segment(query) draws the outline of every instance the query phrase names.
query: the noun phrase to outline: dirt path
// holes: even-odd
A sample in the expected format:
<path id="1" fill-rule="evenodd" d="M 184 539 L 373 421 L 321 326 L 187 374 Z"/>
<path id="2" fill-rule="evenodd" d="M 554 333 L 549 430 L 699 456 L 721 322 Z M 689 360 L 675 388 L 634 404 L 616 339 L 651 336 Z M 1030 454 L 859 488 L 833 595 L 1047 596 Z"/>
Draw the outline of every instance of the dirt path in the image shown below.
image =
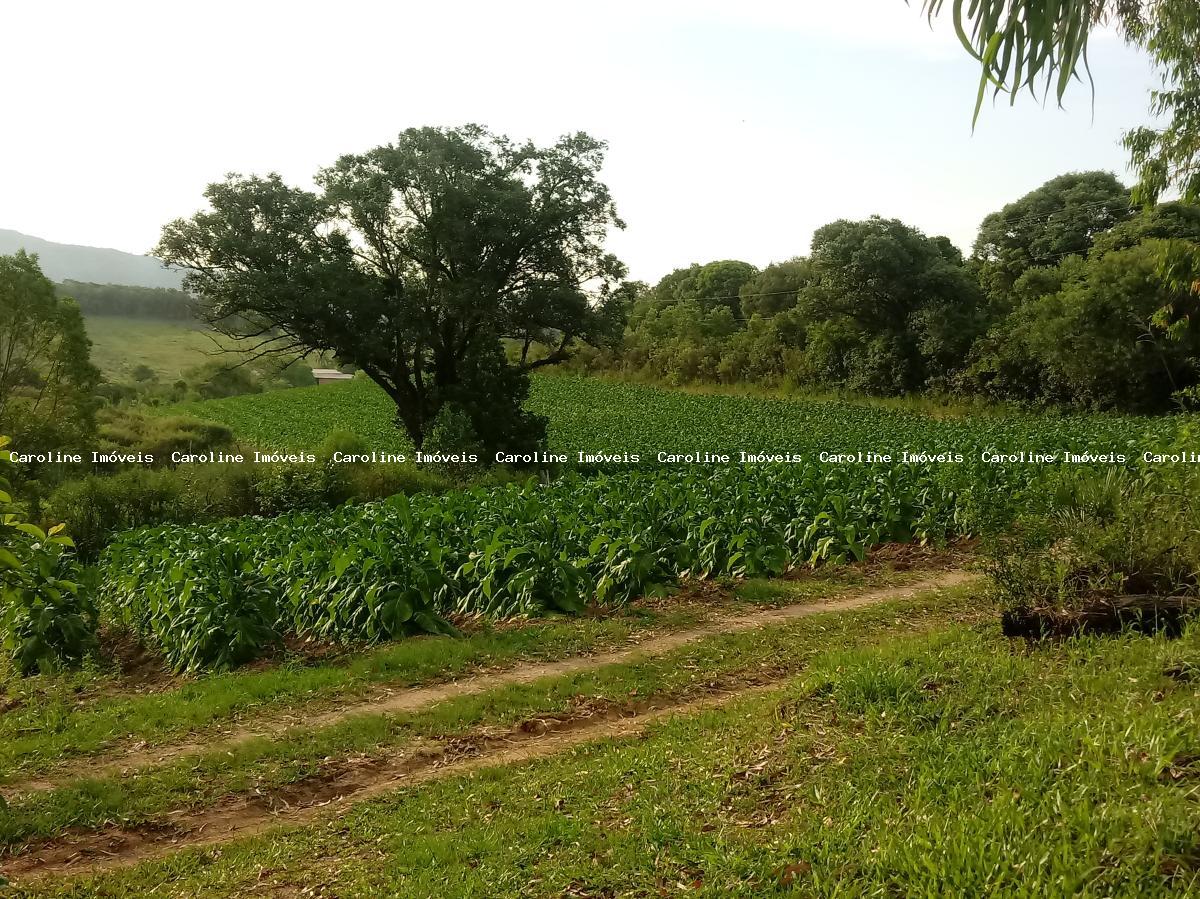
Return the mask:
<path id="1" fill-rule="evenodd" d="M 514 729 L 435 744 L 412 746 L 393 756 L 358 761 L 350 760 L 324 775 L 265 795 L 238 796 L 200 809 L 179 811 L 147 827 L 114 827 L 59 837 L 0 862 L 0 873 L 17 884 L 48 877 L 90 874 L 121 868 L 188 849 L 199 848 L 245 838 L 280 827 L 300 825 L 344 811 L 349 807 L 392 791 L 474 771 L 546 758 L 587 742 L 638 736 L 654 723 L 673 715 L 686 715 L 723 705 L 735 699 L 772 691 L 795 675 L 790 675 L 781 681 L 708 689 L 702 697 L 671 704 L 667 701 L 584 710 L 566 717 L 529 720 Z"/>
<path id="2" fill-rule="evenodd" d="M 905 599 L 931 590 L 959 585 L 978 578 L 974 574 L 953 568 L 902 586 L 881 588 L 822 602 L 797 604 L 720 618 L 699 627 L 651 637 L 628 648 L 545 663 L 523 664 L 501 671 L 484 673 L 440 684 L 388 692 L 317 713 L 283 715 L 255 720 L 251 725 L 207 737 L 149 748 L 131 748 L 79 758 L 46 777 L 5 785 L 0 793 L 6 799 L 52 789 L 82 778 L 125 774 L 165 764 L 185 756 L 231 749 L 259 738 L 278 736 L 294 728 L 313 730 L 336 725 L 354 717 L 392 714 L 419 710 L 450 699 L 477 694 L 500 687 L 530 683 L 541 679 L 590 671 L 636 659 L 661 655 L 692 642 L 718 634 L 736 633 L 827 612 L 846 611 L 887 601 Z"/>
<path id="3" fill-rule="evenodd" d="M 48 877 L 97 873 L 192 849 L 249 837 L 283 826 L 303 825 L 344 811 L 351 806 L 392 791 L 474 771 L 550 757 L 587 742 L 638 736 L 654 723 L 674 715 L 687 715 L 724 705 L 732 700 L 775 690 L 797 676 L 791 673 L 746 673 L 698 687 L 683 695 L 601 704 L 581 696 L 581 704 L 565 715 L 530 719 L 511 729 L 482 729 L 467 737 L 441 741 L 422 740 L 384 755 L 338 759 L 313 776 L 268 792 L 233 795 L 205 807 L 178 810 L 146 826 L 112 827 L 66 834 L 31 846 L 0 861 L 0 873 L 19 884 Z M 790 606 L 727 618 L 692 630 L 661 636 L 628 650 L 517 668 L 506 672 L 393 695 L 381 703 L 367 703 L 287 723 L 320 726 L 351 716 L 420 707 L 449 697 L 477 693 L 503 683 L 522 683 L 656 654 L 714 634 L 742 631 L 825 612 L 848 610 L 967 582 L 974 577 L 962 571 L 949 571 L 908 585 L 868 591 L 831 602 Z"/>

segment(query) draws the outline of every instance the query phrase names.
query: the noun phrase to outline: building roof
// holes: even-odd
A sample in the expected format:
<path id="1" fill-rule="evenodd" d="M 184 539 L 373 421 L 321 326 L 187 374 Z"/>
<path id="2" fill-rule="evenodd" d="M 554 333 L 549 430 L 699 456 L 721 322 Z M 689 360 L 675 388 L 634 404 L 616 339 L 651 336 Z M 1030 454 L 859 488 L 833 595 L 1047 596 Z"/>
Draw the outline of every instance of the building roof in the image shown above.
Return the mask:
<path id="1" fill-rule="evenodd" d="M 322 379 L 352 379 L 353 375 L 349 374 L 333 369 L 312 369 L 313 378 Z"/>

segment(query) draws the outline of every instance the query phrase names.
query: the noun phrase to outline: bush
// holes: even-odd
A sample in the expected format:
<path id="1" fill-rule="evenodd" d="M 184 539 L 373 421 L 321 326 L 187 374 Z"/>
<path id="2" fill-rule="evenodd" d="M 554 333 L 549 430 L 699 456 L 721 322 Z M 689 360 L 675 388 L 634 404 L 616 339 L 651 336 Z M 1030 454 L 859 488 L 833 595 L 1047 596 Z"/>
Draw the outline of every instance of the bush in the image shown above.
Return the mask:
<path id="1" fill-rule="evenodd" d="M 171 465 L 172 453 L 196 453 L 231 449 L 235 443 L 231 428 L 221 424 L 187 416 L 156 417 L 132 409 L 108 410 L 102 415 L 99 431 L 103 449 L 151 453 L 155 465 Z"/>
<path id="2" fill-rule="evenodd" d="M 547 418 L 524 409 L 529 393 L 529 374 L 509 365 L 499 340 L 480 338 L 483 342 L 478 353 L 463 361 L 458 383 L 443 390 L 440 411 L 431 424 L 433 431 L 441 430 L 441 435 L 426 431 L 424 450 L 439 446 L 451 451 L 470 448 L 454 446 L 455 441 L 462 440 L 481 449 L 481 460 L 499 450 L 520 453 L 540 449 L 545 445 Z M 464 413 L 471 425 L 468 433 L 457 420 L 452 425 L 450 420 L 459 418 L 459 412 Z"/>
<path id="3" fill-rule="evenodd" d="M 433 464 L 434 470 L 444 471 L 450 478 L 465 479 L 479 471 L 483 465 L 485 449 L 477 435 L 470 416 L 466 410 L 454 403 L 447 403 L 440 410 L 431 425 L 423 445 L 423 451 L 427 453 L 462 457 L 463 461 L 451 461 Z M 468 461 L 473 456 L 476 462 Z"/>
<path id="4" fill-rule="evenodd" d="M 77 664 L 96 648 L 96 612 L 89 590 L 81 581 L 81 569 L 71 553 L 72 541 L 62 533 L 62 524 L 44 531 L 24 519 L 20 511 L 12 502 L 8 480 L 0 476 L 0 642 L 5 653 L 23 674 L 52 671 L 67 665 Z M 0 466 L 6 469 L 12 464 L 7 450 L 8 438 L 0 436 Z"/>
<path id="5" fill-rule="evenodd" d="M 83 571 L 70 553 L 71 540 L 62 533 L 63 525 L 58 525 L 45 532 L 28 524 L 29 543 L 19 551 L 0 558 L 0 568 L 4 568 L 0 628 L 5 652 L 23 674 L 46 673 L 81 663 L 96 647 L 97 614 L 88 585 L 82 582 Z"/>
<path id="6" fill-rule="evenodd" d="M 260 466 L 254 484 L 254 492 L 259 514 L 271 516 L 293 511 L 317 510 L 336 506 L 350 498 L 350 493 L 338 465 L 330 462 L 307 464 L 276 464 Z"/>
<path id="7" fill-rule="evenodd" d="M 189 503 L 185 493 L 186 483 L 172 471 L 128 468 L 111 475 L 93 475 L 65 483 L 52 493 L 46 504 L 46 515 L 51 519 L 69 523 L 81 557 L 93 560 L 117 532 L 150 524 L 195 520 L 195 506 Z"/>
<path id="8" fill-rule="evenodd" d="M 349 493 L 355 501 L 370 501 L 383 499 L 400 494 L 410 496 L 420 493 L 442 493 L 454 487 L 454 482 L 437 471 L 419 468 L 411 464 L 395 463 L 378 464 L 351 464 L 343 466 L 343 475 Z"/>
<path id="9" fill-rule="evenodd" d="M 229 516 L 251 515 L 258 513 L 259 507 L 255 488 L 261 466 L 252 462 L 213 465 L 195 464 L 181 466 L 172 472 L 180 482 L 186 501 L 183 513 L 189 516 L 188 521 L 203 521 Z M 152 521 L 145 524 L 160 523 Z"/>
<path id="10" fill-rule="evenodd" d="M 200 396 L 207 399 L 224 398 L 246 394 L 263 392 L 263 385 L 255 372 L 245 365 L 233 365 L 211 362 L 184 373 L 186 380 L 193 385 Z"/>
<path id="11" fill-rule="evenodd" d="M 1054 475 L 1041 491 L 1030 494 L 1037 504 L 1018 517 L 1011 531 L 991 541 L 987 550 L 989 571 L 1001 601 L 1010 609 L 1037 608 L 1071 609 L 1089 600 L 1130 594 L 1193 595 L 1200 591 L 1200 472 L 1190 465 L 1147 464 L 1131 470 L 1069 471 Z M 1174 446 L 1181 448 L 1190 444 L 1185 430 Z"/>
<path id="12" fill-rule="evenodd" d="M 328 461 L 337 453 L 341 453 L 345 455 L 360 455 L 369 453 L 370 449 L 363 438 L 353 433 L 345 431 L 333 431 L 327 435 L 319 446 L 315 454 L 319 460 Z"/>

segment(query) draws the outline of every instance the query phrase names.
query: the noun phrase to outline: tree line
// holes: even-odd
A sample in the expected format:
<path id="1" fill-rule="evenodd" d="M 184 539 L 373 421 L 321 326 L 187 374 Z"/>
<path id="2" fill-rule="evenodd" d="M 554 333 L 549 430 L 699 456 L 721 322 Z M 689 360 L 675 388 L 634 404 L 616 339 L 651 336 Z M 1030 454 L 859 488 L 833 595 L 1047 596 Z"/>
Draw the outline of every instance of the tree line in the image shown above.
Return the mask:
<path id="1" fill-rule="evenodd" d="M 98 284 L 67 279 L 55 286 L 59 296 L 73 299 L 84 316 L 118 316 L 185 321 L 194 320 L 196 315 L 193 300 L 186 292 L 174 289 L 112 284 Z"/>
<path id="2" fill-rule="evenodd" d="M 600 175 L 605 144 L 579 133 L 542 148 L 471 127 L 408 129 L 392 144 L 341 159 L 317 175 L 318 192 L 292 188 L 278 177 L 231 176 L 207 189 L 208 209 L 166 225 L 156 255 L 188 271 L 186 286 L 203 321 L 234 340 L 243 362 L 324 352 L 372 377 L 396 404 L 396 421 L 419 449 L 430 433 L 454 433 L 484 453 L 525 451 L 543 445 L 546 422 L 524 408 L 530 372 L 559 363 L 678 384 L 713 382 L 844 390 L 887 397 L 934 389 L 1043 406 L 1154 413 L 1197 401 L 1200 338 L 1192 322 L 1200 296 L 1200 210 L 1182 201 L 1136 207 L 1127 188 L 1108 172 L 1063 174 L 984 219 L 969 258 L 944 237 L 930 236 L 894 218 L 834 222 L 816 230 L 809 254 L 759 269 L 728 259 L 679 269 L 652 286 L 626 280 L 624 266 L 603 248 L 608 231 L 622 224 Z M 101 397 L 78 302 L 61 298 L 30 256 L 19 254 L 0 261 L 0 432 L 52 445 L 66 433 L 89 433 Z M 163 299 L 171 292 L 134 289 L 125 296 Z"/>
<path id="3" fill-rule="evenodd" d="M 1060 176 L 985 218 L 967 259 L 946 237 L 931 237 L 896 219 L 833 222 L 814 233 L 810 254 L 757 269 L 746 262 L 723 260 L 676 270 L 653 286 L 633 285 L 624 337 L 616 347 L 583 350 L 575 364 L 583 370 L 612 372 L 674 384 L 751 382 L 769 386 L 832 388 L 887 397 L 934 389 L 1035 405 L 1145 412 L 1165 411 L 1194 398 L 1200 375 L 1200 339 L 1190 320 L 1198 301 L 1195 286 L 1172 276 L 1163 260 L 1194 261 L 1200 251 L 1200 207 L 1174 201 L 1146 209 L 1132 205 L 1129 190 L 1108 172 L 1083 172 Z"/>

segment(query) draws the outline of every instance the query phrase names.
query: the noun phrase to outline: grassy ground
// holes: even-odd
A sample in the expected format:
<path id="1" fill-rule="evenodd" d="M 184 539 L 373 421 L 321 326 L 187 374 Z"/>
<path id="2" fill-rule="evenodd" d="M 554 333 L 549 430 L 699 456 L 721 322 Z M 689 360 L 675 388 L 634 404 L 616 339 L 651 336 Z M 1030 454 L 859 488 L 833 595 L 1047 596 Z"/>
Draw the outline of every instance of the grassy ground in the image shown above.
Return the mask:
<path id="1" fill-rule="evenodd" d="M 716 589 L 695 597 L 686 592 L 658 601 L 645 601 L 576 618 L 568 617 L 510 622 L 501 626 L 467 622 L 465 637 L 418 636 L 372 648 L 335 650 L 331 653 L 293 652 L 255 666 L 197 678 L 171 676 L 159 660 L 139 658 L 132 671 L 123 672 L 118 662 L 61 675 L 23 678 L 10 671 L 0 685 L 0 785 L 34 777 L 67 760 L 83 758 L 129 743 L 150 747 L 192 736 L 214 735 L 241 722 L 302 709 L 311 712 L 342 705 L 378 691 L 430 684 L 523 662 L 542 662 L 621 647 L 650 633 L 669 633 L 698 625 L 717 613 L 727 614 L 743 608 L 818 601 L 846 591 L 906 583 L 923 575 L 921 569 L 897 571 L 886 562 L 869 566 L 828 566 L 795 581 L 742 581 L 736 593 Z"/>
<path id="2" fill-rule="evenodd" d="M 2 682 L 4 714 L 0 716 L 0 785 L 30 779 L 73 760 L 85 766 L 89 758 L 121 746 L 153 747 L 189 738 L 196 740 L 216 739 L 230 729 L 268 716 L 312 714 L 388 690 L 427 685 L 483 671 L 497 671 L 520 662 L 541 662 L 618 648 L 651 633 L 669 633 L 696 626 L 715 614 L 729 614 L 745 608 L 820 601 L 847 591 L 906 583 L 922 576 L 922 570 L 897 571 L 885 564 L 867 568 L 852 566 L 822 568 L 797 581 L 743 581 L 736 593 L 714 590 L 694 598 L 687 593 L 582 617 L 516 622 L 497 627 L 477 623 L 465 637 L 421 636 L 361 651 L 346 650 L 321 659 L 295 654 L 259 666 L 198 678 L 172 677 L 152 662 L 142 664 L 132 676 L 110 669 L 80 671 L 55 677 L 10 678 Z"/>
<path id="3" fill-rule="evenodd" d="M 143 364 L 157 372 L 160 381 L 169 383 L 180 378 L 185 370 L 210 362 L 214 353 L 225 347 L 218 335 L 196 324 L 179 321 L 131 318 L 120 316 L 90 316 L 85 321 L 87 333 L 93 344 L 91 354 L 92 360 L 107 378 L 115 381 L 128 380 L 134 368 Z"/>
<path id="4" fill-rule="evenodd" d="M 12 845 L 79 827 L 98 827 L 116 821 L 159 828 L 171 811 L 207 806 L 239 793 L 266 794 L 297 783 L 325 781 L 349 757 L 359 765 L 383 762 L 417 742 L 466 740 L 487 729 L 514 727 L 525 721 L 570 715 L 583 700 L 592 708 L 651 700 L 680 702 L 740 684 L 798 672 L 816 652 L 835 646 L 853 646 L 895 626 L 897 609 L 925 622 L 965 609 L 963 590 L 943 598 L 933 593 L 885 608 L 807 619 L 756 631 L 700 641 L 664 655 L 527 683 L 507 685 L 480 694 L 455 698 L 418 711 L 388 715 L 367 714 L 315 729 L 300 725 L 276 737 L 250 740 L 231 748 L 220 745 L 135 774 L 88 778 L 28 797 L 12 798 L 0 831 L 0 845 Z"/>
<path id="5" fill-rule="evenodd" d="M 645 610 L 581 621 L 550 620 L 497 630 L 486 627 L 464 638 L 420 636 L 330 661 L 309 663 L 300 655 L 263 668 L 243 669 L 193 680 L 178 679 L 142 692 L 118 675 L 81 672 L 45 685 L 9 684 L 8 711 L 0 720 L 0 783 L 34 776 L 67 759 L 84 757 L 125 742 L 154 747 L 190 734 L 212 733 L 243 718 L 295 708 L 317 709 L 363 696 L 370 688 L 416 686 L 520 660 L 539 660 L 614 647 L 653 627 L 682 627 L 699 621 L 700 611 L 692 607 L 678 610 Z"/>
<path id="6" fill-rule="evenodd" d="M 888 895 L 1139 896 L 1200 895 L 1200 702 L 1200 628 L 1175 641 L 1135 636 L 1066 642 L 1025 650 L 1001 638 L 990 610 L 961 589 L 704 640 L 661 657 L 458 700 L 418 713 L 252 747 L 231 755 L 212 754 L 134 777 L 48 794 L 7 809 L 7 840 L 60 830 L 73 814 L 77 826 L 159 821 L 167 810 L 218 804 L 232 791 L 269 793 L 285 780 L 312 778 L 334 758 L 370 759 L 419 738 L 447 740 L 576 710 L 583 696 L 591 706 L 680 700 L 753 683 L 774 684 L 714 708 L 652 722 L 635 738 L 594 741 L 542 760 L 453 772 L 286 830 L 181 853 L 87 880 L 32 884 L 19 895 L 613 896 L 798 894 L 828 896 Z"/>

